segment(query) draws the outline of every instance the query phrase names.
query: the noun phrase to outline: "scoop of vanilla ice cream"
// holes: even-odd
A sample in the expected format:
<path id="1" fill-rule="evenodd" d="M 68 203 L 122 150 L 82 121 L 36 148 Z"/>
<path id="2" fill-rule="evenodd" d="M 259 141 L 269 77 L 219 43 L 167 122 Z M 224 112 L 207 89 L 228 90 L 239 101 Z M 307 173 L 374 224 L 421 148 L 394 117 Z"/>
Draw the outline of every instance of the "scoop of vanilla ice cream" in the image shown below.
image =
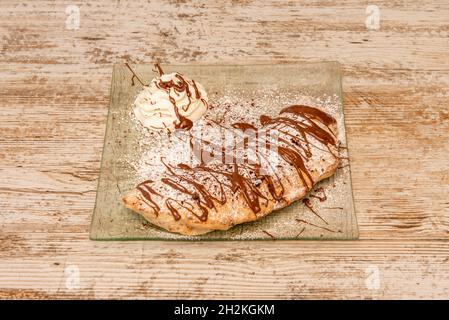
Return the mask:
<path id="1" fill-rule="evenodd" d="M 180 122 L 180 117 L 184 117 L 193 122 L 200 119 L 207 110 L 208 107 L 206 91 L 202 85 L 178 73 L 172 73 L 170 74 L 165 74 L 152 80 L 149 86 L 145 86 L 136 98 L 133 107 L 134 113 L 138 121 L 147 128 L 154 131 L 165 130 L 173 131 Z"/>

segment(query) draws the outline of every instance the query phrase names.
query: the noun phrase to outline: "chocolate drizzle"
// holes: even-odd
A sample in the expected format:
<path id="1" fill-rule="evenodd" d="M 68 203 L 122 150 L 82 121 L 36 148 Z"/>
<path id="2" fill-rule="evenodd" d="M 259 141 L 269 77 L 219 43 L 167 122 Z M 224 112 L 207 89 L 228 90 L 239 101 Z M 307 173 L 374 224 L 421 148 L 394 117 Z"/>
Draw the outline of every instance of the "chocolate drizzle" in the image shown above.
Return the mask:
<path id="1" fill-rule="evenodd" d="M 309 197 L 318 199 L 321 202 L 323 202 L 327 200 L 327 196 L 323 187 L 320 187 L 314 190 L 315 194 L 310 194 Z M 323 194 L 320 196 L 317 194 L 319 193 Z"/>
<path id="2" fill-rule="evenodd" d="M 162 76 L 164 73 L 159 63 L 155 63 L 154 66 L 155 67 L 157 72 L 159 75 L 160 76 Z"/>
<path id="3" fill-rule="evenodd" d="M 136 85 L 135 84 L 134 79 L 137 79 L 139 83 L 143 86 L 147 86 L 149 85 L 145 85 L 137 75 L 132 69 L 127 62 L 126 64 L 125 62 L 125 66 L 130 70 L 133 75 L 131 79 L 132 82 L 132 86 Z"/>
<path id="4" fill-rule="evenodd" d="M 317 213 L 314 209 L 309 198 L 304 198 L 302 201 L 303 204 L 316 216 L 326 224 L 328 224 L 328 222 Z"/>
<path id="5" fill-rule="evenodd" d="M 160 194 L 155 191 L 150 185 L 153 181 L 149 180 L 146 180 L 138 185 L 137 188 L 141 193 L 144 198 L 144 202 L 151 207 L 152 207 L 156 214 L 157 216 L 161 208 L 157 205 L 157 204 L 152 198 L 152 194 L 155 195 L 160 196 Z"/>
<path id="6" fill-rule="evenodd" d="M 181 219 L 182 208 L 193 214 L 199 221 L 207 221 L 209 210 L 215 210 L 226 203 L 230 194 L 236 197 L 240 197 L 256 216 L 270 201 L 283 202 L 285 195 L 284 186 L 275 169 L 269 173 L 261 171 L 261 162 L 251 163 L 243 161 L 237 161 L 234 156 L 229 164 L 223 160 L 227 157 L 222 156 L 222 163 L 207 163 L 202 156 L 203 149 L 200 145 L 199 164 L 194 166 L 183 163 L 173 165 L 166 163 L 164 159 L 160 159 L 166 169 L 164 176 L 160 181 L 159 186 L 175 190 L 185 196 L 177 198 L 165 197 L 165 206 L 171 213 L 175 221 Z M 260 125 L 263 130 L 277 130 L 280 135 L 277 142 L 276 149 L 277 157 L 293 168 L 306 191 L 310 190 L 314 183 L 312 172 L 308 168 L 307 163 L 312 156 L 312 151 L 316 149 L 330 153 L 333 157 L 338 158 L 338 154 L 333 154 L 337 150 L 337 140 L 330 126 L 335 124 L 335 119 L 318 109 L 300 105 L 294 105 L 289 107 L 282 109 L 279 116 L 274 118 L 264 115 L 260 117 Z M 156 203 L 155 197 L 162 197 L 152 186 L 154 181 L 145 181 L 137 186 L 146 204 L 153 209 L 156 215 L 162 210 Z M 189 99 L 191 95 L 185 80 L 179 75 L 179 82 L 172 81 L 167 82 L 159 81 L 158 86 L 166 89 L 170 88 L 176 91 L 187 90 Z M 231 125 L 231 127 L 243 131 L 253 130 L 257 132 L 257 126 L 248 123 L 240 122 Z M 257 159 L 262 160 L 264 155 L 261 149 L 272 149 L 272 142 L 268 142 L 254 151 Z M 180 116 L 180 126 L 190 127 L 191 123 L 185 122 Z M 309 198 L 302 201 L 312 210 Z M 194 149 L 195 145 L 190 135 L 190 147 Z M 201 141 L 205 146 L 210 142 Z M 237 151 L 234 146 L 233 152 Z"/>
<path id="7" fill-rule="evenodd" d="M 160 89 L 166 90 L 169 96 L 170 101 L 172 104 L 177 118 L 177 122 L 175 124 L 175 128 L 178 129 L 190 130 L 193 125 L 192 121 L 181 114 L 174 98 L 170 94 L 171 89 L 178 97 L 180 93 L 185 92 L 187 96 L 188 100 L 187 105 L 183 106 L 182 109 L 185 113 L 188 111 L 191 105 L 192 101 L 192 94 L 190 90 L 190 85 L 180 73 L 176 73 L 175 77 L 177 81 L 172 80 L 164 81 L 160 78 L 156 83 L 156 87 Z M 200 100 L 201 96 L 195 82 L 192 80 L 193 85 L 195 92 L 195 97 Z M 161 68 L 157 63 L 156 65 L 160 74 L 164 74 Z M 204 99 L 201 99 L 203 103 L 207 106 L 207 104 Z"/>
<path id="8" fill-rule="evenodd" d="M 302 223 L 318 228 L 329 232 L 336 233 L 342 233 L 342 231 L 340 230 L 334 230 L 327 227 L 321 226 L 318 225 L 305 220 L 296 218 L 295 220 L 300 223 Z"/>

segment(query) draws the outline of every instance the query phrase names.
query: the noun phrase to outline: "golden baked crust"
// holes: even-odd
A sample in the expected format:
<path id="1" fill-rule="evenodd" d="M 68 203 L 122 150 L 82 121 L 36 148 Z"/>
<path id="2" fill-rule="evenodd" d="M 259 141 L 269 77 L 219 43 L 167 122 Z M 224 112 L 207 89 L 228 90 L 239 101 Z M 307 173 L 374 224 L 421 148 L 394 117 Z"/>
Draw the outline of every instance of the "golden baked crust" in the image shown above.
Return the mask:
<path id="1" fill-rule="evenodd" d="M 156 181 L 145 181 L 129 192 L 123 198 L 124 205 L 140 214 L 151 223 L 172 232 L 188 235 L 198 235 L 217 230 L 226 230 L 235 225 L 260 219 L 274 210 L 280 209 L 305 196 L 316 183 L 334 174 L 339 164 L 336 122 L 332 117 L 316 108 L 297 105 L 283 109 L 278 117 L 261 116 L 259 129 L 268 130 L 276 130 L 278 137 L 275 155 L 276 165 L 267 165 L 274 171 L 261 173 L 259 164 L 252 166 L 236 162 L 228 163 L 202 163 L 197 166 L 190 166 L 182 164 L 172 165 L 166 163 L 167 171 Z"/>

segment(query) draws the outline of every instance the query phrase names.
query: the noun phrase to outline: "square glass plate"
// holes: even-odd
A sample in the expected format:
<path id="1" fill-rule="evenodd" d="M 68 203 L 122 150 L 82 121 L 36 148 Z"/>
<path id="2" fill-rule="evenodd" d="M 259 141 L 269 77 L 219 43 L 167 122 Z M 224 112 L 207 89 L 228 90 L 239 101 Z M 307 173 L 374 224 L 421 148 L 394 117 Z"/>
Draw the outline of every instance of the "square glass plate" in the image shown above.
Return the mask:
<path id="1" fill-rule="evenodd" d="M 131 117 L 131 107 L 135 97 L 141 88 L 140 84 L 132 85 L 131 72 L 122 64 L 114 64 L 109 108 L 102 160 L 95 207 L 89 236 L 93 240 L 225 240 L 318 239 L 358 239 L 358 230 L 353 201 L 350 168 L 347 158 L 346 140 L 342 99 L 340 65 L 334 62 L 270 65 L 162 65 L 166 73 L 177 71 L 201 83 L 209 94 L 209 102 L 236 91 L 248 101 L 267 92 L 271 98 L 267 107 L 275 114 L 287 105 L 307 101 L 331 114 L 337 119 L 341 148 L 342 163 L 333 176 L 319 183 L 308 196 L 313 210 L 305 206 L 302 201 L 298 201 L 257 221 L 238 225 L 226 231 L 217 231 L 199 236 L 185 236 L 167 232 L 148 223 L 139 215 L 124 207 L 121 201 L 123 192 L 132 189 L 136 183 L 136 171 L 126 161 L 138 157 L 137 146 L 139 135 L 138 129 Z M 146 84 L 154 77 L 153 65 L 132 65 L 133 69 Z M 283 100 L 275 97 L 288 97 Z M 327 199 L 320 202 L 325 195 Z"/>

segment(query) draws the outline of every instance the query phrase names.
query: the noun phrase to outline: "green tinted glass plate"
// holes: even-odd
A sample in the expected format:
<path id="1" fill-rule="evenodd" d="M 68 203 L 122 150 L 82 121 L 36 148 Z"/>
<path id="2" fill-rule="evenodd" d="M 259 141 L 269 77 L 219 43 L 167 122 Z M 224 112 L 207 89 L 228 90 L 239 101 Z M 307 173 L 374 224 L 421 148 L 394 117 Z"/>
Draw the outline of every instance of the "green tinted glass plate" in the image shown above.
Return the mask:
<path id="1" fill-rule="evenodd" d="M 328 200 L 322 201 L 318 198 L 324 195 L 319 191 L 309 199 L 317 215 L 300 201 L 296 202 L 257 221 L 236 226 L 226 231 L 218 231 L 199 236 L 185 236 L 169 233 L 148 223 L 140 216 L 125 208 L 120 201 L 123 192 L 131 189 L 135 186 L 136 173 L 132 166 L 126 164 L 125 159 L 132 159 L 139 156 L 135 150 L 139 133 L 131 118 L 131 106 L 135 96 L 142 87 L 137 84 L 133 86 L 131 79 L 132 75 L 124 64 L 116 64 L 113 71 L 110 101 L 98 189 L 90 233 L 90 238 L 94 240 L 246 240 L 297 239 L 357 239 L 358 231 L 353 201 L 349 162 L 344 160 L 335 175 L 319 183 L 316 188 L 323 187 Z M 240 91 L 240 95 L 248 99 L 264 90 L 276 93 L 309 96 L 319 108 L 331 104 L 333 109 L 331 113 L 337 118 L 343 158 L 347 157 L 346 141 L 342 100 L 340 65 L 334 62 L 270 65 L 162 65 L 166 73 L 177 71 L 201 83 L 209 94 L 209 103 L 228 92 Z M 147 83 L 155 76 L 151 65 L 133 65 L 134 71 Z M 286 106 L 281 100 L 269 107 L 277 111 Z"/>

